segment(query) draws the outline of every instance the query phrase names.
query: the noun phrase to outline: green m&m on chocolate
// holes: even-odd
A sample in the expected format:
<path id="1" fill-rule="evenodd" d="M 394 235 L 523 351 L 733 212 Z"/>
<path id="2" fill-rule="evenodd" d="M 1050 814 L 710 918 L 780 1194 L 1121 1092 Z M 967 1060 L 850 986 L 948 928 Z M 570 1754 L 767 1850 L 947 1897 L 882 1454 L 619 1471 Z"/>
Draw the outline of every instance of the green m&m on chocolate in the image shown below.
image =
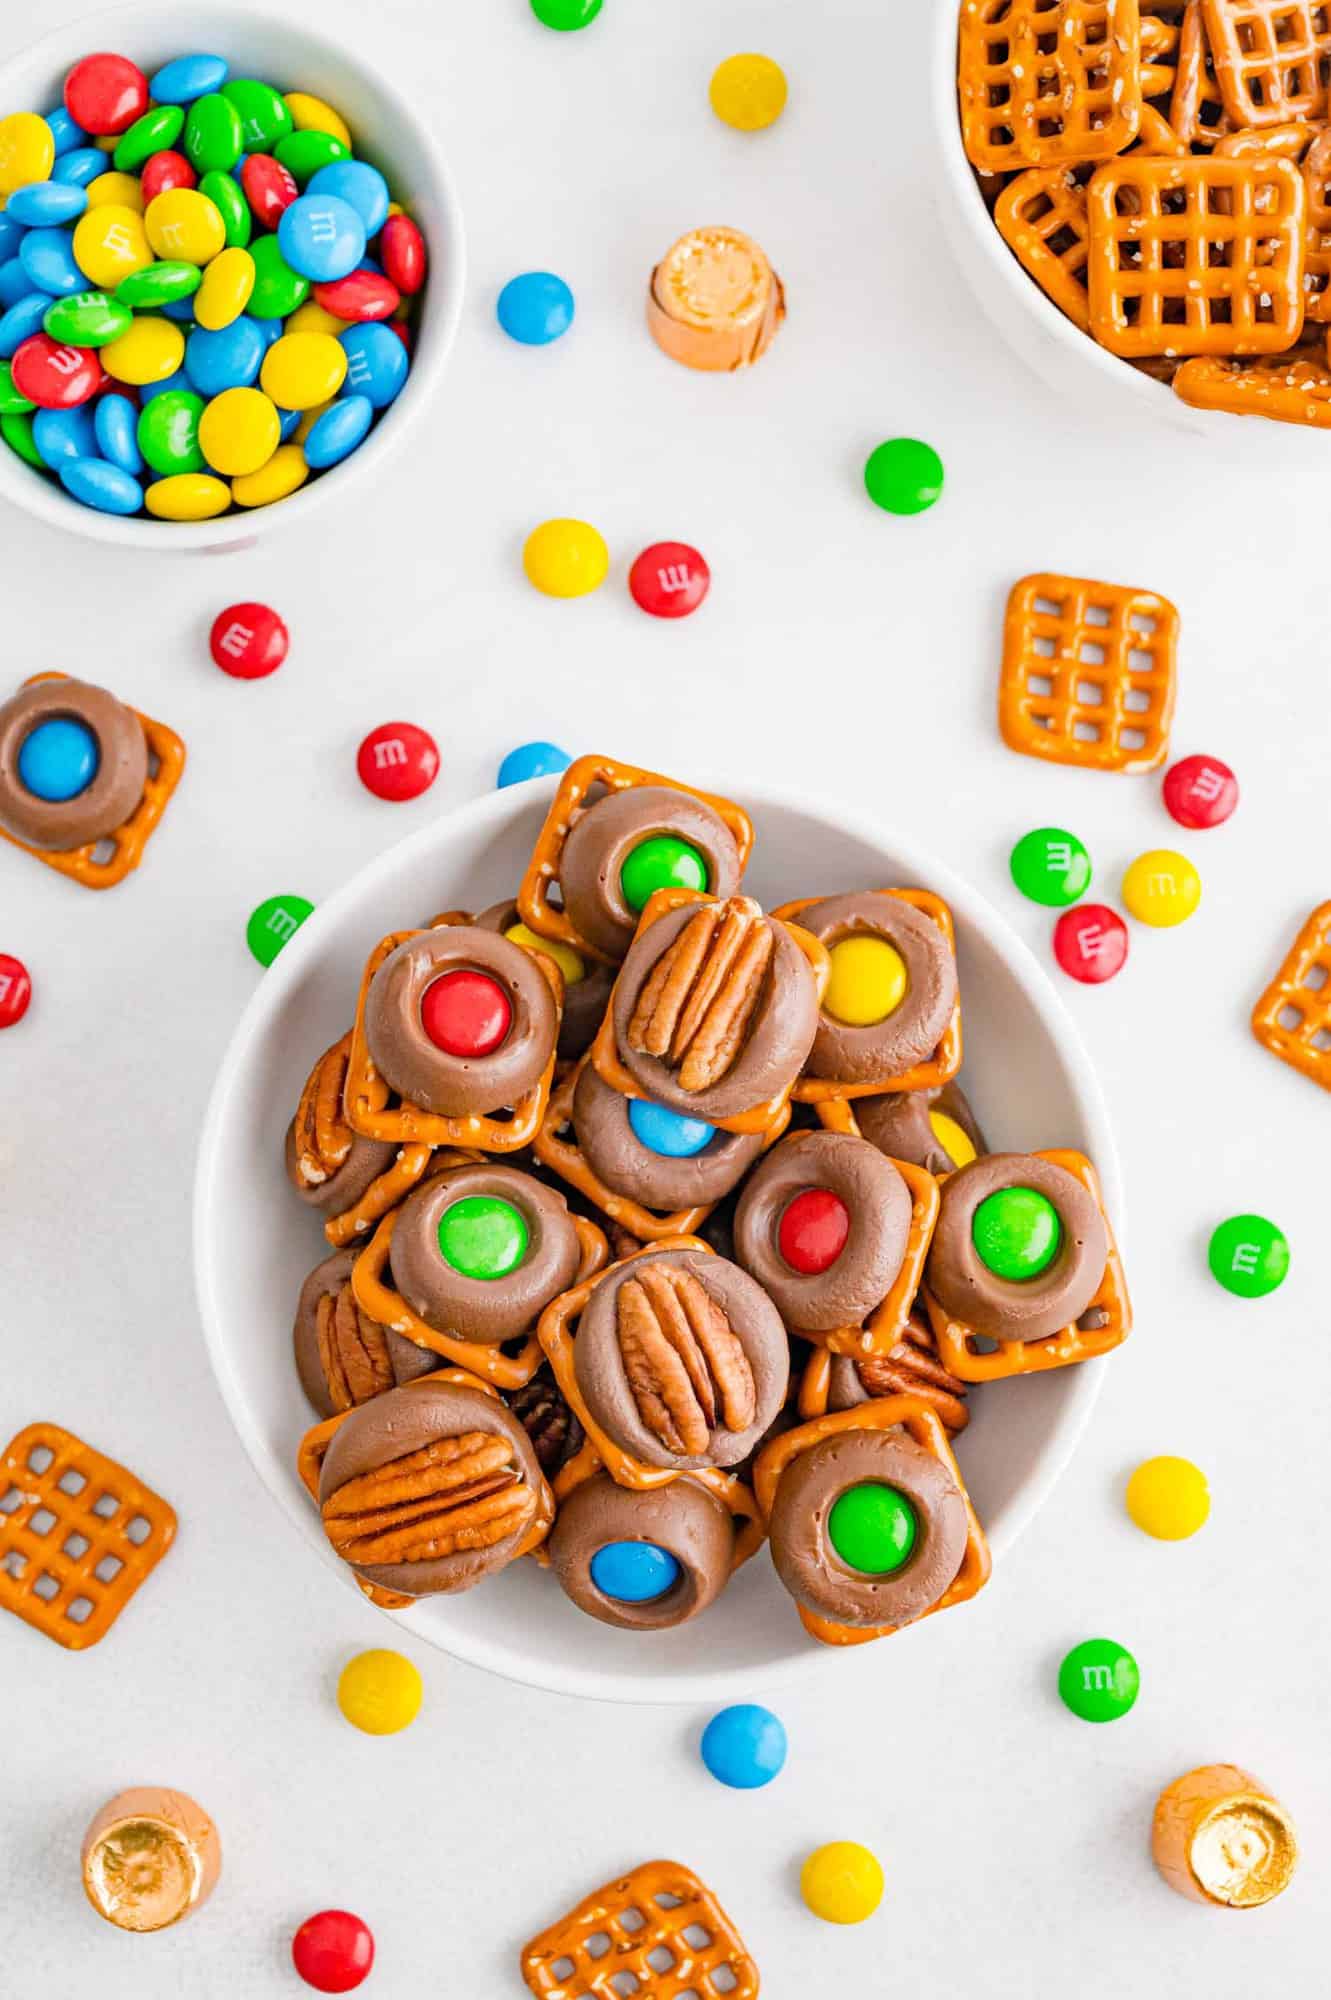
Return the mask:
<path id="1" fill-rule="evenodd" d="M 985 1268 L 1001 1279 L 1020 1283 L 1037 1277 L 1052 1263 L 1061 1246 L 1063 1231 L 1058 1211 L 1045 1195 L 1032 1188 L 1018 1186 L 996 1190 L 977 1206 L 971 1225 L 974 1247 Z"/>
<path id="2" fill-rule="evenodd" d="M 1076 902 L 1089 888 L 1092 876 L 1091 862 L 1087 849 L 1077 836 L 1061 828 L 1041 827 L 1028 832 L 1012 848 L 1009 865 L 1013 881 L 1020 892 L 1030 900 L 1048 907 L 1063 907 Z"/>
<path id="3" fill-rule="evenodd" d="M 709 885 L 707 865 L 700 851 L 690 843 L 671 835 L 654 835 L 641 843 L 630 852 L 621 869 L 621 887 L 626 903 L 635 912 L 641 910 L 655 891 L 669 886 L 705 891 Z"/>
<path id="4" fill-rule="evenodd" d="M 878 1482 L 868 1481 L 849 1487 L 840 1494 L 829 1511 L 827 1532 L 833 1551 L 849 1567 L 867 1574 L 886 1575 L 900 1569 L 912 1553 L 918 1532 L 915 1510 L 899 1490 Z"/>
<path id="5" fill-rule="evenodd" d="M 1059 1668 L 1058 1689 L 1064 1704 L 1081 1719 L 1095 1723 L 1110 1722 L 1127 1714 L 1137 1700 L 1140 1684 L 1139 1668 L 1132 1654 L 1116 1642 L 1101 1637 L 1082 1642 L 1066 1655 Z"/>
<path id="6" fill-rule="evenodd" d="M 445 1262 L 467 1279 L 489 1281 L 506 1277 L 522 1263 L 528 1249 L 529 1231 L 525 1218 L 513 1204 L 494 1196 L 468 1196 L 452 1204 L 442 1215 L 438 1227 L 439 1248 Z"/>

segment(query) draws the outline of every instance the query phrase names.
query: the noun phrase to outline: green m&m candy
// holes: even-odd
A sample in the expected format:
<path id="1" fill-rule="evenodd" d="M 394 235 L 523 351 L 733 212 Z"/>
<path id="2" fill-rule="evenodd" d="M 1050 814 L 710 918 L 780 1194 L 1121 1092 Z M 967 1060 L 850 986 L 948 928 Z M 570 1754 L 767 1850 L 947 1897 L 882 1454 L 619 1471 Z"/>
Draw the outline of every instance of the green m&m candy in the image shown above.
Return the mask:
<path id="1" fill-rule="evenodd" d="M 46 464 L 36 446 L 33 435 L 31 415 L 21 411 L 11 411 L 0 416 L 0 438 L 14 453 L 39 470 L 47 470 Z"/>
<path id="2" fill-rule="evenodd" d="M 654 891 L 667 887 L 682 887 L 703 892 L 708 887 L 708 870 L 703 856 L 695 846 L 674 836 L 655 835 L 642 842 L 629 853 L 621 869 L 621 888 L 626 902 L 634 912 L 641 911 Z"/>
<path id="3" fill-rule="evenodd" d="M 223 220 L 226 247 L 248 247 L 253 225 L 252 214 L 239 182 L 229 173 L 215 170 L 204 174 L 198 184 L 198 192 L 213 202 Z"/>
<path id="4" fill-rule="evenodd" d="M 116 169 L 122 172 L 134 172 L 141 168 L 154 153 L 173 148 L 184 126 L 186 113 L 179 105 L 161 105 L 148 110 L 124 132 L 114 149 L 113 162 Z"/>
<path id="5" fill-rule="evenodd" d="M 895 438 L 880 444 L 871 454 L 864 467 L 864 483 L 870 498 L 882 509 L 900 515 L 912 515 L 931 508 L 941 496 L 944 482 L 944 469 L 940 456 L 925 442 L 909 438 Z"/>
<path id="6" fill-rule="evenodd" d="M 350 158 L 348 147 L 333 135 L 315 130 L 293 131 L 279 141 L 273 155 L 291 174 L 299 186 L 303 187 L 321 167 Z"/>
<path id="7" fill-rule="evenodd" d="M 1045 1195 L 1030 1187 L 1000 1188 L 977 1205 L 972 1221 L 972 1241 L 984 1267 L 1001 1279 L 1020 1283 L 1037 1277 L 1053 1262 L 1062 1242 L 1062 1226 L 1057 1210 Z"/>
<path id="8" fill-rule="evenodd" d="M 544 25 L 559 32 L 570 32 L 585 28 L 595 19 L 601 10 L 602 0 L 530 0 L 533 14 Z"/>
<path id="9" fill-rule="evenodd" d="M 525 1218 L 513 1204 L 494 1196 L 468 1196 L 452 1204 L 442 1215 L 438 1227 L 439 1249 L 446 1263 L 465 1277 L 489 1282 L 507 1276 L 521 1264 L 528 1249 L 529 1231 Z"/>
<path id="10" fill-rule="evenodd" d="M 254 242 L 249 250 L 255 265 L 255 282 L 246 310 L 251 317 L 263 319 L 285 318 L 303 302 L 310 292 L 310 281 L 292 269 L 283 256 L 276 235 L 266 235 Z"/>
<path id="11" fill-rule="evenodd" d="M 209 93 L 196 99 L 190 106 L 184 130 L 183 151 L 196 173 L 201 175 L 213 171 L 229 172 L 238 162 L 244 149 L 240 115 L 233 103 L 221 93 Z"/>
<path id="12" fill-rule="evenodd" d="M 1084 1641 L 1067 1653 L 1059 1669 L 1058 1686 L 1061 1699 L 1074 1714 L 1085 1721 L 1097 1723 L 1111 1722 L 1127 1714 L 1137 1699 L 1140 1683 L 1139 1669 L 1133 1655 L 1112 1639 L 1097 1638 Z"/>
<path id="13" fill-rule="evenodd" d="M 865 1574 L 884 1575 L 900 1569 L 910 1556 L 917 1538 L 917 1516 L 909 1501 L 896 1488 L 868 1480 L 845 1489 L 835 1501 L 828 1515 L 827 1533 L 834 1553 L 848 1566 Z"/>
<path id="14" fill-rule="evenodd" d="M 133 318 L 130 304 L 99 291 L 91 291 L 56 299 L 43 317 L 43 329 L 53 340 L 77 347 L 101 347 L 117 339 L 128 330 Z"/>
<path id="15" fill-rule="evenodd" d="M 1092 868 L 1088 851 L 1078 837 L 1062 828 L 1042 827 L 1028 832 L 1014 846 L 1010 855 L 1010 871 L 1016 887 L 1028 899 L 1047 907 L 1062 907 L 1074 903 L 1084 895 L 1091 882 Z"/>
<path id="16" fill-rule="evenodd" d="M 198 266 L 189 262 L 172 260 L 157 260 L 122 280 L 115 293 L 116 302 L 135 311 L 156 309 L 191 295 L 198 289 L 202 275 Z"/>
<path id="17" fill-rule="evenodd" d="M 289 108 L 280 93 L 266 82 L 249 78 L 237 78 L 222 84 L 221 95 L 233 105 L 240 117 L 243 148 L 250 153 L 271 153 L 278 142 L 294 130 L 294 121 Z"/>
<path id="18" fill-rule="evenodd" d="M 140 452 L 151 469 L 161 477 L 206 471 L 206 461 L 198 441 L 199 424 L 205 408 L 204 399 L 188 390 L 167 390 L 152 399 L 140 412 L 137 428 L 137 439 Z"/>
<path id="19" fill-rule="evenodd" d="M 1275 1224 L 1258 1214 L 1238 1214 L 1227 1219 L 1214 1230 L 1207 1250 L 1210 1272 L 1225 1289 L 1242 1298 L 1259 1298 L 1277 1289 L 1287 1274 L 1291 1257 L 1287 1238 Z"/>
<path id="20" fill-rule="evenodd" d="M 314 904 L 299 895 L 279 894 L 266 899 L 255 908 L 247 922 L 246 939 L 251 953 L 262 966 L 268 967 L 313 912 Z"/>
<path id="21" fill-rule="evenodd" d="M 0 415 L 7 417 L 13 415 L 25 415 L 35 410 L 36 405 L 22 394 L 14 385 L 12 374 L 12 364 L 8 361 L 0 361 Z"/>

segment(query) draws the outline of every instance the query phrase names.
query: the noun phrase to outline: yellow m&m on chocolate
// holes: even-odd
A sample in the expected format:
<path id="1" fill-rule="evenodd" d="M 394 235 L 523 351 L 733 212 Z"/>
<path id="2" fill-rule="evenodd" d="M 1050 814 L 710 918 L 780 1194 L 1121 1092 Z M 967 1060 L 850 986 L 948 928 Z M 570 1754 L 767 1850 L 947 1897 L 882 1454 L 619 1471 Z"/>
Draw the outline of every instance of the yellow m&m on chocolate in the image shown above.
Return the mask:
<path id="1" fill-rule="evenodd" d="M 957 1168 L 970 1164 L 977 1156 L 976 1147 L 958 1122 L 947 1114 L 931 1109 L 928 1114 L 929 1124 L 936 1140 Z"/>
<path id="2" fill-rule="evenodd" d="M 863 935 L 846 938 L 833 945 L 830 952 L 830 975 L 823 1003 L 824 1011 L 847 1026 L 871 1026 L 885 1019 L 899 1006 L 905 994 L 907 979 L 905 964 L 897 950 L 881 938 Z"/>
<path id="3" fill-rule="evenodd" d="M 577 951 L 562 942 L 541 937 L 519 922 L 508 928 L 504 934 L 507 939 L 528 949 L 542 952 L 553 960 L 563 976 L 566 987 L 575 985 L 586 977 L 585 961 Z"/>

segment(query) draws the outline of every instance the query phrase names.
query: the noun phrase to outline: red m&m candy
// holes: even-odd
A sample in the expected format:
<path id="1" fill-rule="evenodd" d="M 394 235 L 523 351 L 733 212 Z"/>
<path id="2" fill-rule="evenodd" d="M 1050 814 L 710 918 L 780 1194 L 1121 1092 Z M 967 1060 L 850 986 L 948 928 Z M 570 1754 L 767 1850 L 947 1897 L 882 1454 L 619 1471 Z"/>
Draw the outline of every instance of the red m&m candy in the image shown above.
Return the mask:
<path id="1" fill-rule="evenodd" d="M 214 619 L 210 634 L 210 648 L 215 664 L 230 676 L 248 680 L 263 678 L 275 671 L 285 660 L 289 646 L 288 630 L 282 618 L 270 607 L 256 602 L 241 602 L 228 607 Z"/>
<path id="2" fill-rule="evenodd" d="M 791 1269 L 802 1275 L 818 1275 L 830 1268 L 842 1252 L 849 1233 L 850 1217 L 844 1202 L 829 1188 L 807 1188 L 796 1195 L 787 1205 L 780 1218 L 777 1235 L 779 1253 Z"/>
<path id="3" fill-rule="evenodd" d="M 1083 904 L 1067 910 L 1059 917 L 1053 932 L 1054 954 L 1062 970 L 1081 983 L 1104 983 L 1122 969 L 1128 953 L 1128 932 L 1125 924 L 1115 911 L 1105 905 Z"/>
<path id="4" fill-rule="evenodd" d="M 325 1910 L 309 1917 L 296 1932 L 292 1941 L 292 1957 L 296 1972 L 309 1986 L 322 1993 L 348 1993 L 361 1985 L 372 1969 L 375 1949 L 373 1935 L 362 1919 L 345 1910 Z"/>
<path id="5" fill-rule="evenodd" d="M 291 173 L 272 156 L 264 154 L 253 154 L 246 159 L 240 171 L 242 190 L 255 218 L 264 229 L 275 231 L 282 214 L 298 198 L 299 190 Z"/>
<path id="6" fill-rule="evenodd" d="M 372 271 L 357 269 L 340 279 L 314 285 L 313 294 L 315 302 L 337 318 L 354 322 L 371 322 L 390 318 L 401 302 L 401 292 L 387 277 Z"/>
<path id="7" fill-rule="evenodd" d="M 43 332 L 31 336 L 20 344 L 12 358 L 12 380 L 14 388 L 41 409 L 70 409 L 87 402 L 99 388 L 103 379 L 102 365 L 95 350 L 70 346 L 56 341 Z"/>
<path id="8" fill-rule="evenodd" d="M 407 722 L 388 722 L 372 730 L 361 743 L 357 756 L 357 773 L 368 790 L 381 799 L 398 802 L 416 798 L 429 788 L 437 775 L 440 765 L 439 753 L 434 738 L 422 728 Z"/>
<path id="9" fill-rule="evenodd" d="M 1176 822 L 1192 830 L 1207 829 L 1223 823 L 1235 810 L 1239 797 L 1238 782 L 1232 769 L 1219 758 L 1198 754 L 1181 759 L 1167 770 L 1162 787 L 1165 806 Z"/>
<path id="10" fill-rule="evenodd" d="M 512 1005 L 502 986 L 490 975 L 461 967 L 434 980 L 426 990 L 420 1008 L 422 1025 L 429 1039 L 446 1054 L 459 1058 L 482 1058 L 494 1052 L 506 1039 L 512 1020 Z"/>
<path id="11" fill-rule="evenodd" d="M 417 225 L 405 214 L 390 216 L 384 224 L 379 240 L 380 258 L 387 276 L 400 292 L 407 295 L 414 295 L 424 284 L 426 272 L 426 249 L 424 239 Z"/>
<path id="12" fill-rule="evenodd" d="M 0 1029 L 14 1026 L 24 1017 L 31 1000 L 31 979 L 22 961 L 8 954 L 0 953 Z"/>
<path id="13" fill-rule="evenodd" d="M 686 616 L 698 608 L 707 594 L 710 583 L 710 571 L 702 555 L 690 545 L 672 541 L 650 545 L 635 560 L 629 574 L 629 587 L 636 604 L 652 616 L 674 619 Z"/>
<path id="14" fill-rule="evenodd" d="M 118 54 L 98 51 L 83 58 L 69 71 L 64 88 L 64 103 L 72 119 L 92 137 L 120 135 L 144 113 L 150 101 L 147 77 L 130 59 Z"/>
<path id="15" fill-rule="evenodd" d="M 193 167 L 183 154 L 172 150 L 163 150 L 151 156 L 144 165 L 140 177 L 140 184 L 145 206 L 162 193 L 177 189 L 193 190 L 197 184 L 197 176 Z"/>

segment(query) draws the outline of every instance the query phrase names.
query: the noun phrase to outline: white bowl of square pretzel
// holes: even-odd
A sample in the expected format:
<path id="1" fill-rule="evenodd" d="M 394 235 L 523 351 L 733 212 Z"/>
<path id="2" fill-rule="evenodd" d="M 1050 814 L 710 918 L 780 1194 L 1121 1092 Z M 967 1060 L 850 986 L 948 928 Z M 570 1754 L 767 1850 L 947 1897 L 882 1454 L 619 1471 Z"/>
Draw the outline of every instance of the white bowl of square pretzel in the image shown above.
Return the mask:
<path id="1" fill-rule="evenodd" d="M 303 1279 L 327 1247 L 315 1216 L 294 1200 L 283 1165 L 284 1134 L 314 1057 L 346 1030 L 368 954 L 380 938 L 454 904 L 477 908 L 514 894 L 545 818 L 554 782 L 540 779 L 491 794 L 428 825 L 376 860 L 317 910 L 267 973 L 239 1023 L 216 1081 L 199 1152 L 195 1220 L 196 1279 L 209 1354 L 228 1410 L 256 1470 L 309 1548 L 353 1583 L 352 1573 L 333 1554 L 296 1462 L 312 1416 L 292 1364 L 292 1313 Z M 1009 1150 L 1072 1148 L 1094 1161 L 1111 1221 L 1121 1220 L 1119 1172 L 1105 1105 L 1085 1051 L 1042 969 L 976 891 L 918 846 L 848 808 L 713 774 L 712 790 L 740 800 L 756 835 L 742 888 L 765 907 L 869 885 L 928 888 L 949 907 L 954 924 L 966 1048 L 965 1082 L 992 1145 Z M 512 1679 L 573 1695 L 646 1702 L 749 1698 L 766 1683 L 829 1662 L 835 1650 L 812 1641 L 761 1547 L 705 1613 L 675 1629 L 647 1634 L 616 1630 L 581 1614 L 537 1563 L 523 1558 L 464 1594 L 425 1598 L 392 1614 L 407 1635 Z M 978 1388 L 954 1450 L 997 1565 L 1054 1487 L 1092 1410 L 1104 1364 L 1092 1360 Z M 963 1646 L 967 1605 L 953 1617 L 924 1623 Z"/>

